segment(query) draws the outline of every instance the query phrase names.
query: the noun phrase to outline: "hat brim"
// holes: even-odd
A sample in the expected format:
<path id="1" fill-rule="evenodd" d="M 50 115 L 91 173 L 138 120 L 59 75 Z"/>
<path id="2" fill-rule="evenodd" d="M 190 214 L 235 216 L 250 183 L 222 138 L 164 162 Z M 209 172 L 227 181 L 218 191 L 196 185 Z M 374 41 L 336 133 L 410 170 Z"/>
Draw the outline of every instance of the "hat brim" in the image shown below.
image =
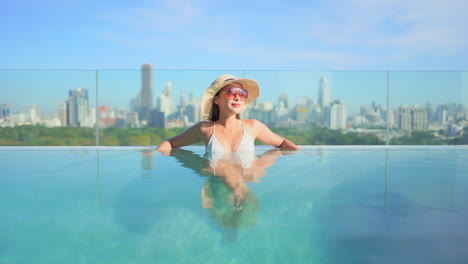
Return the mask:
<path id="1" fill-rule="evenodd" d="M 231 79 L 227 81 L 216 83 L 207 88 L 202 98 L 201 103 L 202 113 L 203 117 L 207 120 L 211 118 L 211 113 L 214 96 L 219 92 L 222 88 L 231 83 L 240 83 L 244 89 L 248 91 L 249 95 L 246 101 L 245 101 L 241 110 L 243 111 L 246 108 L 260 95 L 260 89 L 259 85 L 256 81 L 252 79 L 241 78 L 239 79 Z"/>

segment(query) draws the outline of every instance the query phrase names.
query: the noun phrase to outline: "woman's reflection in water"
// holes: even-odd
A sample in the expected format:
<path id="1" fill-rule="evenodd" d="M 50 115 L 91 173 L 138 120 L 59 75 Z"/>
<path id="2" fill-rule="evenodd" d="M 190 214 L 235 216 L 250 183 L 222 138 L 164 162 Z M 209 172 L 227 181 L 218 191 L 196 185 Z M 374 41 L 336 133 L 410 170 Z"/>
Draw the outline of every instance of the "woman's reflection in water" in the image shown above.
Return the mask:
<path id="1" fill-rule="evenodd" d="M 254 152 L 241 152 L 225 153 L 219 156 L 214 155 L 202 157 L 190 151 L 182 149 L 175 149 L 169 154 L 181 162 L 182 166 L 192 169 L 201 175 L 207 177 L 206 181 L 201 191 L 202 205 L 208 212 L 208 216 L 216 220 L 223 229 L 223 242 L 229 243 L 237 240 L 239 228 L 250 227 L 254 227 L 257 223 L 257 215 L 260 208 L 260 202 L 258 198 L 251 190 L 247 184 L 249 182 L 258 182 L 266 173 L 266 169 L 274 164 L 275 160 L 280 156 L 286 154 L 291 154 L 295 151 L 288 151 L 277 149 L 272 149 L 257 157 Z"/>

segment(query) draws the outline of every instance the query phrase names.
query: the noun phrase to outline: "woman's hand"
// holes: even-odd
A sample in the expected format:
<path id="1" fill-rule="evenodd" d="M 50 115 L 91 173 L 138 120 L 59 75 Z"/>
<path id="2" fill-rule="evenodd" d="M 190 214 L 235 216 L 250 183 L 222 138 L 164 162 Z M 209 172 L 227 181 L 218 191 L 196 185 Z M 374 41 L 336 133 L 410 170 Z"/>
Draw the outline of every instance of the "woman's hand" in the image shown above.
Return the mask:
<path id="1" fill-rule="evenodd" d="M 167 141 L 163 141 L 156 149 L 156 151 L 158 151 L 162 153 L 162 154 L 166 156 L 170 155 L 172 148 L 170 141 L 165 140 Z"/>

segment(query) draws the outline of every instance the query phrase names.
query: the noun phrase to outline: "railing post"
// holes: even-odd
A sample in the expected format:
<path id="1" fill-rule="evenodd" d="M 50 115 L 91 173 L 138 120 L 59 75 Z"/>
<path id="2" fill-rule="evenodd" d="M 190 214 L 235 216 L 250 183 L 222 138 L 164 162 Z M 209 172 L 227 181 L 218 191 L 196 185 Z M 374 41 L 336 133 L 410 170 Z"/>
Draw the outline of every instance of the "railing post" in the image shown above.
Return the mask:
<path id="1" fill-rule="evenodd" d="M 390 87 L 390 73 L 391 72 L 387 71 L 387 97 L 386 95 L 387 103 L 386 101 L 387 105 L 386 110 L 387 114 L 386 119 L 386 145 L 388 148 L 389 142 L 389 118 L 390 114 L 389 112 L 390 108 L 389 104 L 390 100 L 389 102 L 390 91 L 389 93 Z"/>
<path id="2" fill-rule="evenodd" d="M 95 124 L 96 130 L 96 147 L 100 146 L 99 145 L 99 106 L 98 101 L 99 103 L 98 96 L 98 69 L 96 69 L 95 76 L 96 85 L 95 83 L 96 91 L 96 103 L 95 101 L 96 107 L 96 120 Z"/>

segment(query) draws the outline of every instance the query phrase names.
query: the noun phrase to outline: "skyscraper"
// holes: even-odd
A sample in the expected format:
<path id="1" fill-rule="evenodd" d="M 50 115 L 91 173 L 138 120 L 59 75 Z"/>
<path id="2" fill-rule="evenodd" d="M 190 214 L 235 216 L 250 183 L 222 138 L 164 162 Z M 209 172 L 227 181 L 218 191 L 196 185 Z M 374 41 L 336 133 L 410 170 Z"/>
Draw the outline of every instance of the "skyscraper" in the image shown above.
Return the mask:
<path id="1" fill-rule="evenodd" d="M 412 118 L 411 114 L 411 110 L 408 106 L 404 105 L 399 108 L 399 129 L 405 131 L 411 131 L 411 125 L 412 123 L 411 118 Z"/>
<path id="2" fill-rule="evenodd" d="M 428 126 L 427 113 L 425 109 L 421 107 L 415 106 L 414 106 L 411 113 L 412 115 L 412 130 L 415 131 L 426 131 L 428 130 Z"/>
<path id="3" fill-rule="evenodd" d="M 165 128 L 165 118 L 164 113 L 156 109 L 152 109 L 154 110 L 151 110 L 149 115 L 148 126 L 153 127 Z"/>
<path id="4" fill-rule="evenodd" d="M 63 125 L 64 127 L 68 126 L 68 114 L 67 103 L 64 101 L 60 103 L 57 113 L 59 119 L 62 127 Z"/>
<path id="5" fill-rule="evenodd" d="M 183 108 L 184 108 L 186 104 L 185 95 L 183 91 L 181 91 L 179 99 L 180 99 L 180 107 Z"/>
<path id="6" fill-rule="evenodd" d="M 327 81 L 326 77 L 322 77 L 319 81 L 319 87 L 318 102 L 320 106 L 322 109 L 329 106 L 330 102 L 330 90 L 328 80 Z"/>
<path id="7" fill-rule="evenodd" d="M 80 127 L 84 121 L 85 121 L 89 114 L 89 112 L 88 89 L 79 88 L 69 91 L 68 110 L 68 116 L 69 126 L 75 126 Z"/>
<path id="8" fill-rule="evenodd" d="M 40 120 L 39 112 L 38 110 L 38 106 L 36 105 L 31 105 L 30 109 L 29 110 L 29 116 L 30 122 L 34 124 Z"/>
<path id="9" fill-rule="evenodd" d="M 308 121 L 309 113 L 308 111 L 309 101 L 307 97 L 303 96 L 300 101 L 296 104 L 295 109 L 295 117 L 296 121 L 301 122 L 306 122 Z"/>
<path id="10" fill-rule="evenodd" d="M 339 100 L 335 100 L 330 106 L 329 108 L 328 123 L 330 128 L 333 129 L 346 129 L 347 125 L 347 113 L 345 105 L 343 101 Z"/>
<path id="11" fill-rule="evenodd" d="M 1 104 L 0 107 L 0 118 L 5 118 L 10 116 L 11 114 L 11 106 L 8 104 Z"/>
<path id="12" fill-rule="evenodd" d="M 277 107 L 276 110 L 278 117 L 278 118 L 282 119 L 286 119 L 289 118 L 289 110 L 290 112 L 289 106 L 289 102 L 287 94 L 283 93 L 279 96 Z"/>
<path id="13" fill-rule="evenodd" d="M 143 64 L 142 67 L 142 84 L 140 94 L 140 108 L 139 119 L 142 120 L 146 120 L 146 122 L 149 118 L 149 114 L 153 107 L 153 78 L 152 65 L 150 64 Z"/>
<path id="14" fill-rule="evenodd" d="M 158 110 L 164 113 L 165 118 L 170 115 L 176 112 L 176 108 L 174 105 L 172 97 L 172 83 L 167 81 L 166 85 L 166 89 L 162 92 L 157 101 L 157 106 Z"/>

